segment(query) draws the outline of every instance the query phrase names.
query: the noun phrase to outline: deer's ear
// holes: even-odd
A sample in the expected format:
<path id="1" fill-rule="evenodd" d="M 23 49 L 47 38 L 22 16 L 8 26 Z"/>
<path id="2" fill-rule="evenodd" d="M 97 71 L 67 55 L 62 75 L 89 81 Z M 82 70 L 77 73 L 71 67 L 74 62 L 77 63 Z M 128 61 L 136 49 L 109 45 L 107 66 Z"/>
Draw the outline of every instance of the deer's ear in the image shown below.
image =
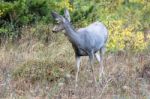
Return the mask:
<path id="1" fill-rule="evenodd" d="M 51 14 L 54 19 L 58 21 L 61 20 L 61 16 L 55 12 L 52 11 Z"/>
<path id="2" fill-rule="evenodd" d="M 64 11 L 64 15 L 66 19 L 70 22 L 71 20 L 69 12 L 66 8 Z"/>

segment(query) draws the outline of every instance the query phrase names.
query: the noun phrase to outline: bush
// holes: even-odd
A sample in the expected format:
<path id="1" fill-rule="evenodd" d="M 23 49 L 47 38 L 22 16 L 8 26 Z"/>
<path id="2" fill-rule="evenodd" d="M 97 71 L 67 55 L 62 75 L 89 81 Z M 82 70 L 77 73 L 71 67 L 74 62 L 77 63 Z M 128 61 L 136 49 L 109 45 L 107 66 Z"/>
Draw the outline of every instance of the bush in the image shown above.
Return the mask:
<path id="1" fill-rule="evenodd" d="M 62 68 L 58 67 L 58 66 L 48 62 L 49 61 L 41 61 L 32 60 L 25 62 L 19 66 L 18 67 L 18 68 L 14 70 L 13 75 L 14 78 L 17 79 L 23 79 L 29 81 L 33 83 L 37 81 L 56 81 L 61 78 L 62 78 L 64 74 L 63 73 Z"/>
<path id="2" fill-rule="evenodd" d="M 0 23 L 1 29 L 0 33 L 1 39 L 5 37 L 13 39 L 17 39 L 18 37 L 22 37 L 26 35 L 18 30 L 23 27 L 22 26 L 26 25 L 30 26 L 39 24 L 40 23 L 44 24 L 46 26 L 42 26 L 43 29 L 39 29 L 35 30 L 33 34 L 37 36 L 34 36 L 40 40 L 43 39 L 48 39 L 47 32 L 47 27 L 48 23 L 52 23 L 53 21 L 52 17 L 51 17 L 50 13 L 52 10 L 56 11 L 61 14 L 63 14 L 63 12 L 64 8 L 68 8 L 70 10 L 71 18 L 73 23 L 77 28 L 86 26 L 91 23 L 95 21 L 100 21 L 104 23 L 108 28 L 110 32 L 110 38 L 108 46 L 108 50 L 112 52 L 114 52 L 120 50 L 125 50 L 129 49 L 138 51 L 142 51 L 148 45 L 141 39 L 145 38 L 143 36 L 143 32 L 144 30 L 149 28 L 149 9 L 150 5 L 146 2 L 148 1 L 132 0 L 115 0 L 117 1 L 109 0 L 102 0 L 96 1 L 98 0 L 90 1 L 84 1 L 78 0 L 74 1 L 70 0 L 61 0 L 59 1 L 53 0 L 2 0 L 0 6 L 0 17 L 2 21 Z M 41 34 L 43 33 L 44 31 L 46 35 Z M 123 37 L 127 35 L 129 37 Z M 6 32 L 7 29 L 7 34 Z M 141 48 L 140 46 L 141 43 Z"/>
<path id="3" fill-rule="evenodd" d="M 107 45 L 108 51 L 112 52 L 116 52 L 120 50 L 127 51 L 139 52 L 142 51 L 147 48 L 147 46 L 148 42 L 145 42 L 144 39 L 144 33 L 143 33 L 140 31 L 134 31 L 134 27 L 130 26 L 128 27 L 124 27 L 124 25 L 122 21 L 120 20 L 116 20 L 118 21 L 113 21 L 109 23 L 109 40 Z"/>

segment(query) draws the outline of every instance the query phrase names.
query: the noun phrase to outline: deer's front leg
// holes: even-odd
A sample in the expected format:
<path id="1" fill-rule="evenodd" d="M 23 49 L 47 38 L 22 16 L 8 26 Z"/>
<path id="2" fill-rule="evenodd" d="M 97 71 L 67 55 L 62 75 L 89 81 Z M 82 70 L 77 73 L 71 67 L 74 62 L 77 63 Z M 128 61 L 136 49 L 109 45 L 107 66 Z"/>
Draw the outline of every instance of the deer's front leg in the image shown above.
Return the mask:
<path id="1" fill-rule="evenodd" d="M 77 68 L 75 81 L 75 87 L 79 86 L 78 85 L 77 83 L 78 81 L 78 76 L 80 67 L 81 57 L 80 56 L 76 56 L 76 68 Z"/>

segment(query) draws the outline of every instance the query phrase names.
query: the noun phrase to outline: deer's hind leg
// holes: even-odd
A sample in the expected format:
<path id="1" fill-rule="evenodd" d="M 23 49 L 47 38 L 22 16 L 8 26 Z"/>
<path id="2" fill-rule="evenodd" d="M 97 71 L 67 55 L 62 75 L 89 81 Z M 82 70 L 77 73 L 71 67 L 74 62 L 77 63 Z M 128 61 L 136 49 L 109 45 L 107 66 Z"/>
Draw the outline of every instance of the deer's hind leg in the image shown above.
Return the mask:
<path id="1" fill-rule="evenodd" d="M 93 77 L 94 82 L 96 85 L 96 78 L 94 72 L 95 71 L 94 68 L 94 53 L 92 51 L 89 55 L 89 60 L 90 64 Z"/>
<path id="2" fill-rule="evenodd" d="M 99 78 L 100 78 L 105 74 L 104 70 L 103 59 L 105 52 L 105 47 L 102 47 L 99 52 L 101 53 L 96 53 L 95 56 L 100 65 L 99 68 Z"/>

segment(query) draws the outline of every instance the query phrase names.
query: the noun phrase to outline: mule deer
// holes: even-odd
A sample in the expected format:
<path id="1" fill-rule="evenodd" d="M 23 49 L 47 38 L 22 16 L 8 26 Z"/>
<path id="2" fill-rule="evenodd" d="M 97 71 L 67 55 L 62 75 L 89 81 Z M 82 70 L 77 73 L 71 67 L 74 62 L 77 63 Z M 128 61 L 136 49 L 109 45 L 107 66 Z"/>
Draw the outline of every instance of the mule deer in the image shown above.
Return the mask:
<path id="1" fill-rule="evenodd" d="M 75 82 L 76 80 L 76 85 L 77 87 L 78 76 L 80 65 L 80 57 L 83 56 L 89 56 L 89 60 L 91 68 L 91 69 L 93 76 L 94 82 L 96 82 L 96 79 L 94 73 L 93 61 L 94 57 L 94 55 L 100 64 L 99 70 L 100 76 L 104 73 L 103 68 L 103 55 L 105 51 L 105 47 L 108 36 L 107 30 L 105 26 L 100 22 L 95 22 L 84 28 L 81 28 L 76 31 L 72 26 L 70 22 L 71 21 L 69 11 L 66 9 L 65 8 L 64 15 L 65 16 L 60 15 L 55 12 L 53 12 L 51 13 L 53 18 L 57 21 L 58 25 L 55 26 L 52 31 L 54 32 L 58 32 L 64 29 L 66 31 L 65 33 L 71 43 L 74 50 L 75 51 L 76 63 L 77 68 L 76 77 Z M 99 50 L 100 54 L 96 52 L 98 52 Z"/>

